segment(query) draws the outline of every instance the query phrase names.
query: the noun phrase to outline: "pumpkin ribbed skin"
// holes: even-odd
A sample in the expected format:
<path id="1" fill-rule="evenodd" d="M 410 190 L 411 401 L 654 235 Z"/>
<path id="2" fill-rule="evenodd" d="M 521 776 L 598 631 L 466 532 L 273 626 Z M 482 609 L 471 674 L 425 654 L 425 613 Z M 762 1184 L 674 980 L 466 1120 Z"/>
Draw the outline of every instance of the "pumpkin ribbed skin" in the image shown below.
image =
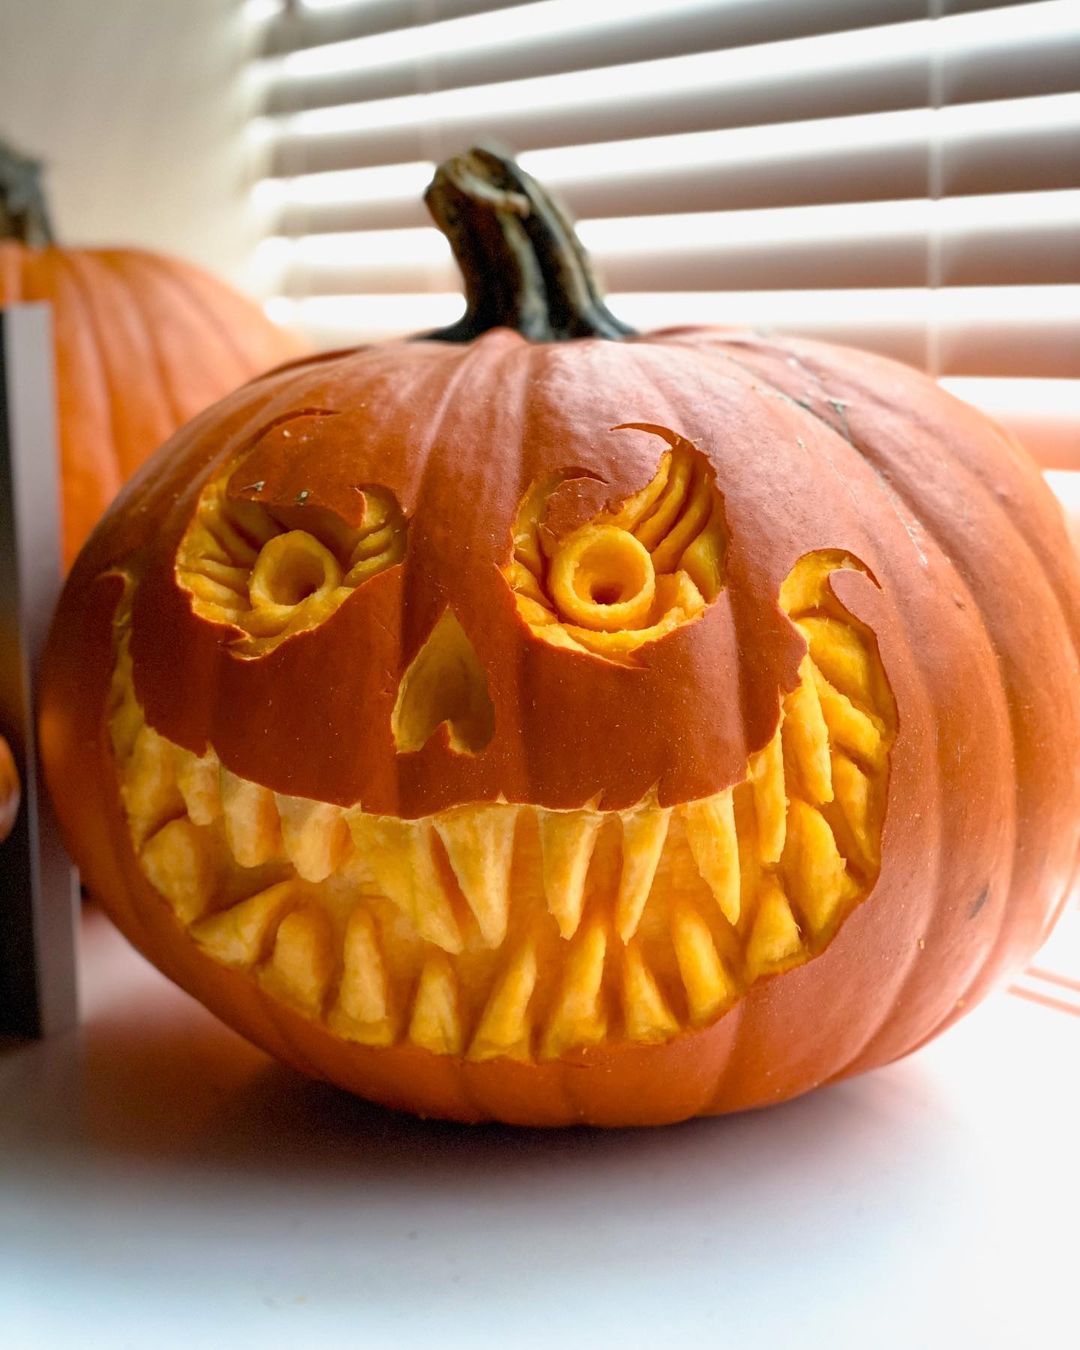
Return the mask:
<path id="1" fill-rule="evenodd" d="M 260 308 L 214 277 L 189 264 L 138 249 L 30 248 L 20 243 L 0 240 L 0 305 L 44 300 L 52 306 L 61 452 L 64 560 L 67 567 L 121 485 L 179 425 L 254 375 L 304 351 L 305 344 L 267 319 Z"/>
<path id="2" fill-rule="evenodd" d="M 1030 460 L 1000 429 L 907 367 L 846 349 L 711 330 L 674 330 L 619 342 L 532 343 L 499 329 L 461 349 L 429 343 L 396 344 L 300 364 L 243 388 L 182 431 L 124 492 L 72 572 L 49 643 L 42 693 L 42 742 L 49 784 L 82 877 L 130 939 L 165 972 L 248 1038 L 295 1066 L 376 1100 L 427 1114 L 537 1124 L 645 1124 L 763 1105 L 895 1059 L 938 1033 L 1034 951 L 1075 883 L 1080 842 L 1080 670 L 1080 579 L 1057 506 Z M 815 550 L 844 550 L 869 571 L 834 576 L 835 596 L 874 635 L 897 714 L 877 884 L 817 958 L 759 981 L 722 1017 L 656 1046 L 613 1040 L 548 1061 L 472 1060 L 401 1044 L 379 1049 L 348 1042 L 208 956 L 186 933 L 137 865 L 106 731 L 109 684 L 117 658 L 112 621 L 128 589 L 135 690 L 152 728 L 197 755 L 211 743 L 231 773 L 281 792 L 408 818 L 500 796 L 551 808 L 628 807 L 657 786 L 661 804 L 691 801 L 736 783 L 775 731 L 779 698 L 793 688 L 805 643 L 777 606 L 778 589 L 798 559 Z M 588 476 L 578 515 L 647 484 L 663 447 L 650 431 L 611 431 L 630 422 L 665 429 L 693 444 L 714 471 L 728 530 L 725 590 L 701 618 L 655 643 L 636 667 L 552 648 L 527 630 L 502 575 L 521 494 L 540 475 L 574 469 Z M 325 622 L 250 660 L 226 649 L 229 629 L 198 617 L 176 575 L 176 556 L 204 485 L 242 452 L 259 456 L 258 483 L 339 504 L 357 481 L 392 489 L 410 524 L 405 559 L 357 588 Z M 390 734 L 397 681 L 448 605 L 474 644 L 494 702 L 494 738 L 478 755 L 456 754 L 443 734 L 400 756 Z"/>
<path id="3" fill-rule="evenodd" d="M 5 739 L 0 735 L 0 843 L 7 837 L 15 821 L 20 802 L 21 792 L 18 774 L 10 749 Z"/>

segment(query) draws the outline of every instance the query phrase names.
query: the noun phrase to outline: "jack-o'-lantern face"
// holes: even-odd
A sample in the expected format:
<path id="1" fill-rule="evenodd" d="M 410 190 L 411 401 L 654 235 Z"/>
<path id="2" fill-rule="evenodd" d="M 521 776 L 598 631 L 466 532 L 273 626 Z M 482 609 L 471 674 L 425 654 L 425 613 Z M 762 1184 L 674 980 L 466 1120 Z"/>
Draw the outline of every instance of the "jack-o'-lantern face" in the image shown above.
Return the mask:
<path id="1" fill-rule="evenodd" d="M 635 436 L 652 469 L 635 491 L 612 499 L 610 484 L 584 459 L 534 477 L 492 553 L 451 553 L 458 530 L 443 517 L 434 541 L 422 497 L 358 444 L 344 474 L 322 463 L 326 445 L 339 445 L 347 414 L 324 411 L 283 420 L 213 472 L 199 493 L 170 570 L 201 637 L 234 672 L 238 705 L 248 677 L 274 658 L 294 661 L 371 588 L 397 583 L 396 619 L 404 625 L 412 568 L 455 576 L 410 645 L 387 624 L 369 627 L 343 652 L 338 639 L 304 669 L 323 669 L 341 687 L 350 711 L 344 721 L 309 719 L 305 734 L 316 773 L 338 753 L 353 754 L 367 771 L 355 790 L 290 791 L 289 776 L 238 761 L 213 736 L 185 746 L 148 723 L 136 691 L 128 642 L 118 647 L 110 728 L 128 826 L 141 870 L 201 950 L 349 1042 L 383 1047 L 401 1039 L 443 1055 L 546 1059 L 609 1039 L 652 1044 L 718 1018 L 759 978 L 803 963 L 824 946 L 876 879 L 894 710 L 873 637 L 830 592 L 831 573 L 863 565 L 845 552 L 818 548 L 796 560 L 773 597 L 792 639 L 808 645 L 790 689 L 776 682 L 759 697 L 772 722 L 764 745 L 746 745 L 738 779 L 700 797 L 664 796 L 661 774 L 627 791 L 635 737 L 579 769 L 576 806 L 559 805 L 484 761 L 525 732 L 507 695 L 507 670 L 542 654 L 541 680 L 578 685 L 577 699 L 593 700 L 592 681 L 610 673 L 629 690 L 677 638 L 690 642 L 726 591 L 729 529 L 716 469 L 702 449 L 670 429 L 642 425 L 604 431 L 613 441 Z M 460 763 L 485 789 L 407 816 L 378 790 L 424 752 L 445 781 Z M 738 706 L 741 677 L 722 668 L 707 674 L 712 704 Z M 381 735 L 363 717 L 365 674 L 374 666 L 382 675 Z M 287 757 L 265 702 L 258 739 L 283 768 Z M 299 705 L 319 706 L 318 674 L 300 682 L 279 676 Z M 486 624 L 469 592 L 472 573 L 492 599 Z"/>
<path id="2" fill-rule="evenodd" d="M 485 151 L 451 168 L 433 205 L 466 267 L 469 315 L 439 339 L 394 343 L 300 363 L 249 385 L 190 425 L 126 491 L 75 566 L 55 625 L 44 682 L 42 736 L 51 787 L 87 883 L 153 961 L 240 1030 L 284 1059 L 382 1101 L 471 1120 L 645 1122 L 762 1104 L 902 1053 L 937 1030 L 1005 961 L 1025 952 L 1076 863 L 1080 789 L 1065 749 L 1080 742 L 1080 710 L 1063 651 L 1069 585 L 1044 555 L 1053 531 L 1035 474 L 981 421 L 912 373 L 848 353 L 705 330 L 628 337 L 597 300 L 572 237 L 534 183 Z M 1006 495 L 1037 519 L 1020 547 L 1002 524 Z M 487 255 L 505 248 L 520 297 Z M 995 494 L 974 487 L 970 464 L 995 476 Z"/>

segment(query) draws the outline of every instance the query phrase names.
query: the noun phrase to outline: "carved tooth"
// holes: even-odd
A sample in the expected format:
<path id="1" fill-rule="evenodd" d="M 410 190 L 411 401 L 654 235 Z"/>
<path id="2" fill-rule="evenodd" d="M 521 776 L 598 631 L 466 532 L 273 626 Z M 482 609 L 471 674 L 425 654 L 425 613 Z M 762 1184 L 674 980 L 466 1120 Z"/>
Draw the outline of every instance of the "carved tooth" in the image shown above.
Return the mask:
<path id="1" fill-rule="evenodd" d="M 464 1032 L 459 1008 L 457 984 L 449 959 L 439 951 L 428 958 L 422 970 L 415 998 L 408 1034 L 410 1041 L 437 1054 L 459 1055 L 462 1051 Z"/>
<path id="2" fill-rule="evenodd" d="M 622 985 L 624 1016 L 627 1034 L 632 1041 L 642 1043 L 653 1043 L 667 1040 L 678 1031 L 678 1024 L 652 974 L 644 963 L 640 950 L 636 945 L 630 945 L 623 953 L 623 978 Z"/>
<path id="3" fill-rule="evenodd" d="M 836 745 L 861 757 L 874 766 L 884 767 L 885 747 L 881 732 L 874 720 L 854 705 L 849 698 L 831 685 L 819 669 L 813 665 L 812 672 L 824 719 L 830 735 Z"/>
<path id="4" fill-rule="evenodd" d="M 783 869 L 793 896 L 815 936 L 827 928 L 843 903 L 854 898 L 858 892 L 857 885 L 847 872 L 845 861 L 839 852 L 832 831 L 824 817 L 813 807 L 795 798 L 791 803 L 788 826 L 788 841 L 783 861 Z"/>
<path id="5" fill-rule="evenodd" d="M 136 736 L 132 754 L 124 768 L 121 792 L 127 814 L 138 846 L 169 819 L 180 815 L 184 809 L 183 799 L 177 786 L 175 758 L 172 744 L 148 725 L 143 725 Z"/>
<path id="6" fill-rule="evenodd" d="M 502 1057 L 524 1060 L 530 1059 L 531 1025 L 528 1012 L 538 975 L 535 943 L 530 940 L 521 947 L 497 980 L 490 994 L 469 1052 L 469 1059 L 480 1060 Z"/>
<path id="7" fill-rule="evenodd" d="M 798 926 L 782 888 L 774 877 L 769 877 L 763 883 L 758 900 L 758 905 L 747 946 L 746 958 L 747 976 L 751 981 L 765 973 L 783 969 L 803 953 L 801 937 Z"/>
<path id="8" fill-rule="evenodd" d="M 542 1051 L 543 1057 L 554 1058 L 575 1047 L 601 1043 L 607 1035 L 607 1020 L 601 997 L 606 947 L 606 933 L 598 922 L 585 927 L 572 946 L 566 958 L 560 992 L 543 1037 Z"/>
<path id="9" fill-rule="evenodd" d="M 756 817 L 759 858 L 766 864 L 774 864 L 779 861 L 783 851 L 786 831 L 787 804 L 783 760 L 781 723 L 769 744 L 749 760 L 749 771 Z"/>
<path id="10" fill-rule="evenodd" d="M 620 939 L 626 944 L 636 931 L 649 895 L 668 832 L 670 808 L 644 807 L 621 813 L 623 835 L 622 866 L 615 910 L 615 925 Z"/>
<path id="11" fill-rule="evenodd" d="M 199 920 L 190 930 L 196 941 L 213 957 L 224 964 L 242 967 L 252 966 L 265 955 L 276 925 L 282 915 L 297 899 L 296 882 L 284 881 L 270 887 L 220 913 Z"/>
<path id="12" fill-rule="evenodd" d="M 576 932 L 581 919 L 588 869 L 601 820 L 600 814 L 585 809 L 574 811 L 552 811 L 537 809 L 542 859 L 543 887 L 548 908 L 556 920 L 562 937 L 569 939 Z"/>
<path id="13" fill-rule="evenodd" d="M 509 911 L 511 874 L 518 807 L 503 804 L 487 806 L 464 807 L 436 818 L 435 825 L 463 894 L 476 919 L 484 944 L 490 948 L 497 948 L 505 938 Z"/>
<path id="14" fill-rule="evenodd" d="M 347 818 L 354 842 L 368 865 L 378 889 L 410 918 L 418 935 L 448 952 L 457 953 L 462 950 L 462 938 L 440 875 L 435 850 L 435 832 L 429 820 L 405 820 L 394 817 L 369 815 L 355 810 L 348 813 Z"/>
<path id="15" fill-rule="evenodd" d="M 831 617 L 807 617 L 797 621 L 797 626 L 806 638 L 812 659 L 831 683 L 846 696 L 866 706 L 873 706 L 871 661 L 869 653 L 860 635 L 850 624 Z"/>
<path id="16" fill-rule="evenodd" d="M 349 834 L 341 809 L 333 805 L 300 798 L 275 794 L 284 851 L 301 878 L 316 883 L 321 882 L 334 873 L 344 857 L 349 845 Z"/>
<path id="17" fill-rule="evenodd" d="M 222 813 L 219 778 L 219 762 L 213 750 L 209 750 L 201 757 L 176 747 L 177 781 L 189 816 L 194 824 L 202 826 L 212 824 Z"/>
<path id="18" fill-rule="evenodd" d="M 308 908 L 295 910 L 284 917 L 278 926 L 270 962 L 261 975 L 261 983 L 273 993 L 311 1016 L 317 1016 L 321 1009 L 334 968 L 333 936 L 329 918 L 320 910 Z"/>
<path id="19" fill-rule="evenodd" d="M 800 668 L 800 685 L 785 698 L 785 715 L 782 732 L 785 747 L 791 756 L 807 794 L 815 804 L 830 802 L 833 795 L 828 733 L 812 672 L 812 663 L 805 657 Z"/>
<path id="20" fill-rule="evenodd" d="M 336 1006 L 329 1019 L 330 1028 L 343 1038 L 369 1045 L 387 1045 L 392 1043 L 395 1035 L 389 1002 L 388 983 L 372 915 L 366 909 L 358 908 L 352 912 L 346 925 L 343 946 L 343 970 Z"/>
<path id="21" fill-rule="evenodd" d="M 732 790 L 728 789 L 716 795 L 685 804 L 682 810 L 688 841 L 696 865 L 703 879 L 708 885 L 724 917 L 732 924 L 737 923 L 740 912 L 740 872 Z"/>
<path id="22" fill-rule="evenodd" d="M 202 916 L 213 899 L 217 878 L 213 841 L 205 836 L 188 818 L 180 817 L 166 824 L 146 842 L 141 853 L 141 865 L 150 882 L 170 903 L 178 919 L 186 926 Z"/>
<path id="23" fill-rule="evenodd" d="M 243 867 L 256 867 L 278 856 L 281 850 L 281 840 L 277 812 L 272 791 L 260 785 L 239 777 L 222 766 L 219 779 L 226 838 L 235 860 Z"/>
<path id="24" fill-rule="evenodd" d="M 683 904 L 676 907 L 672 921 L 672 938 L 680 973 L 686 992 L 691 1020 L 699 1024 L 710 1020 L 737 996 L 738 990 L 719 957 L 707 924 L 692 906 Z"/>
<path id="25" fill-rule="evenodd" d="M 833 778 L 837 802 L 863 861 L 872 868 L 876 867 L 880 859 L 878 838 L 870 819 L 871 801 L 870 782 L 866 774 L 844 755 L 833 753 Z"/>

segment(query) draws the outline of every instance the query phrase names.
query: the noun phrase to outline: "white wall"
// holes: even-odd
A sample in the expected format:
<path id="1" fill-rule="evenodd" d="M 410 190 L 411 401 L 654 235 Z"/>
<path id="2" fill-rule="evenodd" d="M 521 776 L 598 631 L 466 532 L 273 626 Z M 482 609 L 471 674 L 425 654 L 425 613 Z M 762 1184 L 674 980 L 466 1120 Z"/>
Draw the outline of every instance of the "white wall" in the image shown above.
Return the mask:
<path id="1" fill-rule="evenodd" d="M 244 130 L 249 110 L 243 64 L 252 35 L 242 15 L 241 0 L 0 0 L 0 136 L 48 163 L 47 185 L 59 240 L 72 244 L 136 244 L 181 255 L 241 284 L 251 279 L 250 260 L 258 229 L 247 200 L 252 168 Z"/>

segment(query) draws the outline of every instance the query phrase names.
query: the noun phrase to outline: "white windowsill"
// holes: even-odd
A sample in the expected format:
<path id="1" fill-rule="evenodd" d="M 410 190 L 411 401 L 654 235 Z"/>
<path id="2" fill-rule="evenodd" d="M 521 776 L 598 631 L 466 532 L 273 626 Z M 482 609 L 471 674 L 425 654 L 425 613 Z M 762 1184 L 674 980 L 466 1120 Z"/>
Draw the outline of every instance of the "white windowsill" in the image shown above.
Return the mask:
<path id="1" fill-rule="evenodd" d="M 900 1064 L 765 1113 L 656 1131 L 537 1133 L 451 1127 L 394 1117 L 273 1065 L 173 988 L 130 951 L 99 915 L 85 920 L 83 951 L 86 1026 L 81 1038 L 0 1050 L 0 1292 L 5 1344 L 22 1347 L 306 1347 L 310 1345 L 536 1347 L 895 1347 L 1065 1345 L 1075 1324 L 1075 1223 L 1080 1201 L 1080 1020 L 1001 993 L 936 1043 Z"/>

